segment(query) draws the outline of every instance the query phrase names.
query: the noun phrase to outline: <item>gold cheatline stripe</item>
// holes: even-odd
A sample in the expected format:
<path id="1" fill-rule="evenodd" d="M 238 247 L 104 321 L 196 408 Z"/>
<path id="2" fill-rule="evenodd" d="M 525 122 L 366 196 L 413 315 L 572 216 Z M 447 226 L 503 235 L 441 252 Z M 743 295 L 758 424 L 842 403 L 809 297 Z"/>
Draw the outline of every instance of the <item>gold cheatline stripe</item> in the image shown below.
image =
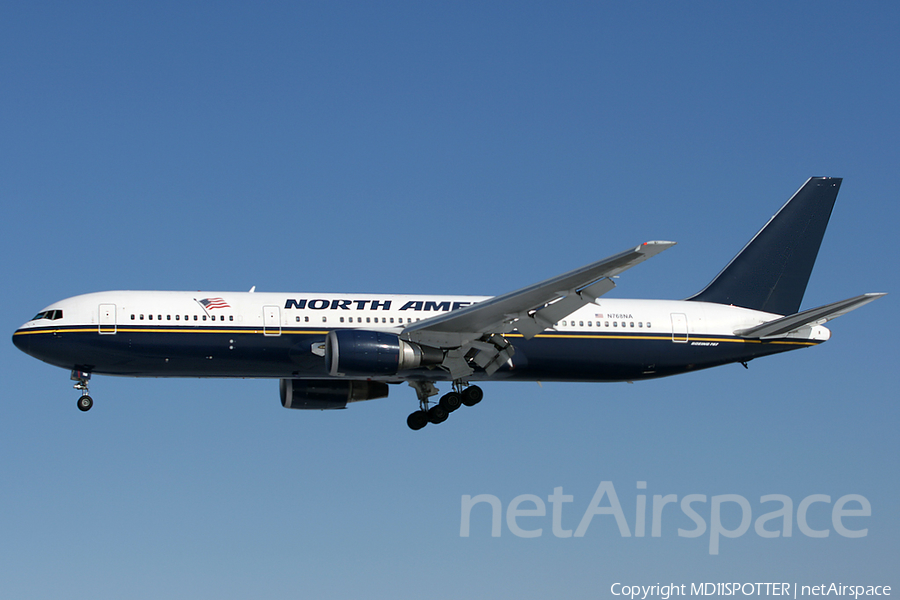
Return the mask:
<path id="1" fill-rule="evenodd" d="M 672 335 L 627 335 L 605 334 L 539 334 L 534 337 L 549 338 L 576 339 L 611 339 L 650 340 L 667 341 L 672 340 Z M 763 340 L 754 339 L 717 337 L 699 337 L 693 336 L 677 343 L 688 343 L 692 341 L 707 342 L 738 343 L 763 343 Z M 765 342 L 774 344 L 803 345 L 815 345 L 820 341 L 798 340 L 768 340 Z M 505 334 L 509 337 L 524 337 L 520 334 Z"/>
<path id="2" fill-rule="evenodd" d="M 137 328 L 115 327 L 111 325 L 102 325 L 76 328 L 46 329 L 17 331 L 13 335 L 28 335 L 58 333 L 96 333 L 99 328 L 109 332 L 140 333 L 148 332 L 159 333 L 223 333 L 235 334 L 258 333 L 262 332 L 263 328 L 249 329 L 223 329 L 201 328 Z M 282 329 L 280 333 L 291 334 L 327 334 L 329 330 L 309 330 L 299 331 Z M 273 331 L 278 328 L 272 327 Z"/>
<path id="3" fill-rule="evenodd" d="M 135 328 L 119 327 L 115 328 L 115 332 L 132 333 L 143 333 L 147 332 L 164 333 L 188 333 L 257 334 L 263 331 L 261 328 L 251 329 L 185 328 L 155 328 L 150 326 L 143 328 Z M 672 340 L 672 335 L 628 335 L 606 334 L 537 334 L 536 338 L 570 339 L 645 340 L 667 341 Z M 815 345 L 821 341 L 799 340 L 767 340 L 719 337 L 688 337 L 683 343 L 688 343 L 692 341 L 734 343 L 764 343 L 788 345 Z M 101 327 L 111 332 L 115 327 L 110 325 L 105 326 L 99 325 L 73 328 L 48 329 L 17 331 L 13 335 L 30 335 L 50 333 L 90 333 L 97 332 Z M 291 335 L 326 335 L 332 330 L 295 330 L 281 327 L 280 333 Z M 506 334 L 507 337 L 523 338 L 523 334 Z"/>

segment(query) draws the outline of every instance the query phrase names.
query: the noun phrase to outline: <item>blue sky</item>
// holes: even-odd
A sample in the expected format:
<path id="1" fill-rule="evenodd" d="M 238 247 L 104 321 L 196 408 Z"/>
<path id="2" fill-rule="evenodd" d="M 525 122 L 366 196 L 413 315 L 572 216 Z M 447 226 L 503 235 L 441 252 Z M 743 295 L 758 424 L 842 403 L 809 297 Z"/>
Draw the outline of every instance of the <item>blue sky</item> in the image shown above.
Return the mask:
<path id="1" fill-rule="evenodd" d="M 0 238 L 7 333 L 54 300 L 105 288 L 497 294 L 524 286 L 651 239 L 674 239 L 680 245 L 622 276 L 614 297 L 683 298 L 702 288 L 810 175 L 845 178 L 804 302 L 807 308 L 869 291 L 893 294 L 831 324 L 832 341 L 816 348 L 675 378 L 636 384 L 486 384 L 486 401 L 418 434 L 407 430 L 404 417 L 417 406 L 412 389 L 394 389 L 390 398 L 332 412 L 285 411 L 278 402 L 277 382 L 94 378 L 92 412 L 78 412 L 67 373 L 2 346 L 10 386 L 0 429 L 0 589 L 19 598 L 297 598 L 607 597 L 613 582 L 776 581 L 900 586 L 896 571 L 900 534 L 895 348 L 889 335 L 897 282 L 898 81 L 900 8 L 888 3 L 412 3 L 69 3 L 43 2 L 0 6 Z M 804 537 L 765 539 L 750 531 L 709 555 L 709 536 L 678 537 L 692 522 L 678 512 L 659 538 L 621 537 L 611 516 L 596 516 L 584 538 L 556 538 L 548 516 L 519 518 L 523 528 L 544 530 L 538 538 L 491 537 L 487 507 L 475 508 L 470 537 L 460 537 L 461 497 L 490 493 L 507 505 L 523 493 L 547 498 L 557 486 L 574 497 L 563 513 L 563 527 L 575 530 L 601 481 L 612 481 L 633 533 L 636 495 L 742 495 L 756 517 L 776 507 L 759 503 L 764 494 L 787 494 L 796 506 L 810 494 L 863 495 L 873 507 L 863 539 Z M 828 505 L 810 507 L 811 526 L 832 529 Z M 723 508 L 723 522 L 733 529 L 740 516 Z"/>

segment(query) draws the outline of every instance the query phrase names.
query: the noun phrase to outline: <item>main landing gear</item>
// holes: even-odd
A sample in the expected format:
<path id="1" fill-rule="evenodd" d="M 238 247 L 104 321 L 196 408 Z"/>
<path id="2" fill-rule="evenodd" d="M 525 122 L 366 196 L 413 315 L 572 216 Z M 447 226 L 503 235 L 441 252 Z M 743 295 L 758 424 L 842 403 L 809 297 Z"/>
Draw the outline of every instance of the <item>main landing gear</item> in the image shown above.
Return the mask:
<path id="1" fill-rule="evenodd" d="M 429 408 L 429 398 L 439 393 L 433 382 L 412 382 L 408 383 L 416 390 L 421 408 L 408 416 L 407 423 L 411 430 L 419 430 L 425 427 L 428 423 L 437 424 L 444 422 L 452 412 L 456 411 L 461 405 L 473 406 L 481 401 L 483 397 L 483 392 L 481 388 L 473 385 L 464 387 L 461 382 L 453 382 L 453 390 L 442 396 L 439 401 Z"/>
<path id="2" fill-rule="evenodd" d="M 77 390 L 79 390 L 83 393 L 77 402 L 77 406 L 83 413 L 91 409 L 93 405 L 93 401 L 89 394 L 88 385 L 91 376 L 90 372 L 76 370 L 72 370 L 70 379 L 76 382 L 73 387 Z"/>

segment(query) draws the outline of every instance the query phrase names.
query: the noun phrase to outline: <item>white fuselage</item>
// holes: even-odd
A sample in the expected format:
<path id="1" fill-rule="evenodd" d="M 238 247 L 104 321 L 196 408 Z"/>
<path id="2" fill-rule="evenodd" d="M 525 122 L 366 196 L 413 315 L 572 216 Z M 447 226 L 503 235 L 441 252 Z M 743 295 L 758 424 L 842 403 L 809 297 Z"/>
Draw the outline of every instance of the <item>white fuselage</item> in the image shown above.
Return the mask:
<path id="1" fill-rule="evenodd" d="M 407 325 L 488 299 L 480 296 L 383 295 L 307 293 L 111 291 L 76 296 L 52 304 L 16 332 L 14 339 L 22 349 L 56 366 L 102 373 L 139 376 L 324 377 L 324 370 L 318 368 L 324 336 L 334 329 L 359 329 L 391 332 L 400 336 Z M 696 368 L 751 359 L 763 354 L 816 344 L 829 339 L 829 330 L 821 326 L 805 327 L 765 346 L 776 346 L 760 354 L 760 341 L 737 338 L 733 332 L 773 320 L 779 316 L 732 306 L 689 301 L 614 299 L 601 298 L 574 312 L 528 342 L 514 331 L 506 335 L 519 351 L 510 361 L 508 373 L 499 372 L 498 377 L 539 378 L 546 380 L 612 380 L 680 373 L 680 362 Z"/>

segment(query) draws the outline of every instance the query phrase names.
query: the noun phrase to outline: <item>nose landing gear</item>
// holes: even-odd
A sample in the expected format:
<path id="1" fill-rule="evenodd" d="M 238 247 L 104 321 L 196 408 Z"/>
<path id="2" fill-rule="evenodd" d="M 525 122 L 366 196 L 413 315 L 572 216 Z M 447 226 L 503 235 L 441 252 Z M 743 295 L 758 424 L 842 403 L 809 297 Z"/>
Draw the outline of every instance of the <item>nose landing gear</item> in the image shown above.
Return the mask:
<path id="1" fill-rule="evenodd" d="M 70 379 L 76 382 L 73 387 L 77 390 L 81 390 L 82 394 L 78 400 L 77 405 L 78 409 L 85 412 L 91 409 L 93 405 L 93 401 L 89 394 L 88 386 L 91 374 L 90 372 L 76 370 L 72 370 Z"/>
<path id="2" fill-rule="evenodd" d="M 93 401 L 91 397 L 87 394 L 83 394 L 77 401 L 77 405 L 80 410 L 84 412 L 90 410 L 93 405 Z"/>

